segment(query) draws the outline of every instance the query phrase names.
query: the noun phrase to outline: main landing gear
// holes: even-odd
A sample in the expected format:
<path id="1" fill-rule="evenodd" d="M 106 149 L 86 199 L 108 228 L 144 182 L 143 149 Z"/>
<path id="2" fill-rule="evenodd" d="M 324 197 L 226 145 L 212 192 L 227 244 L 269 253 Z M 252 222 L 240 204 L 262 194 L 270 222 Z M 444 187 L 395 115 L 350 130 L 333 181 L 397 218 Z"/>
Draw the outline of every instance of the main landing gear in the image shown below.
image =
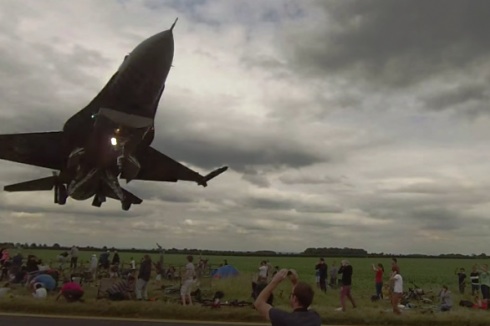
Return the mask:
<path id="1" fill-rule="evenodd" d="M 102 203 L 106 201 L 106 197 L 102 194 L 95 194 L 94 198 L 93 199 L 92 206 L 99 207 L 101 207 Z"/>
<path id="2" fill-rule="evenodd" d="M 54 186 L 54 203 L 56 203 L 60 205 L 65 205 L 68 196 L 66 186 L 63 184 L 59 184 Z"/>
<path id="3" fill-rule="evenodd" d="M 132 203 L 128 201 L 122 201 L 121 204 L 122 204 L 122 208 L 124 211 L 128 211 L 131 207 Z"/>

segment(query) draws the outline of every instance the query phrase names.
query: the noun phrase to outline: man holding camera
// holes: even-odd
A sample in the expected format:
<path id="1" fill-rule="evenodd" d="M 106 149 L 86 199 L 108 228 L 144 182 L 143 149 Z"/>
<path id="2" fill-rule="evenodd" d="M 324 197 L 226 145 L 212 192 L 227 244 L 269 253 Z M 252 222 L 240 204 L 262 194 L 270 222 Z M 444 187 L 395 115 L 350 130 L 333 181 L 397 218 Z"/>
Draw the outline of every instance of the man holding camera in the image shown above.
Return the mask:
<path id="1" fill-rule="evenodd" d="M 303 282 L 299 282 L 297 273 L 294 270 L 282 269 L 275 274 L 271 281 L 261 292 L 254 303 L 255 308 L 267 319 L 271 321 L 271 325 L 292 326 L 321 326 L 321 318 L 317 313 L 308 309 L 313 300 L 314 292 L 310 285 Z M 266 302 L 274 290 L 282 281 L 289 277 L 293 286 L 289 299 L 293 312 L 287 312 L 273 307 Z"/>

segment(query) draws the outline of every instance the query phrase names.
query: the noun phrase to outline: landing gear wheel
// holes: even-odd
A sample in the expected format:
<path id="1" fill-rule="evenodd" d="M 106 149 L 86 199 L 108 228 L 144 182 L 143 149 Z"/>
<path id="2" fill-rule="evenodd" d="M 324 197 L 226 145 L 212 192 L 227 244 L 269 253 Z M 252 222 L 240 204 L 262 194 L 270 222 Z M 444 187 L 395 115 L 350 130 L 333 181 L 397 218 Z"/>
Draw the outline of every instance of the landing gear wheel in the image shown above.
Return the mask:
<path id="1" fill-rule="evenodd" d="M 122 208 L 124 211 L 128 211 L 130 208 L 132 204 L 133 203 L 127 202 L 122 202 Z"/>
<path id="2" fill-rule="evenodd" d="M 102 203 L 102 202 L 96 194 L 93 199 L 92 206 L 99 207 L 101 207 Z"/>
<path id="3" fill-rule="evenodd" d="M 99 207 L 101 207 L 102 203 L 103 203 L 107 200 L 106 199 L 105 195 L 96 193 L 94 196 L 92 204 L 92 206 Z"/>
<path id="4" fill-rule="evenodd" d="M 67 191 L 65 185 L 61 184 L 62 185 L 55 186 L 55 203 L 57 203 L 60 205 L 64 205 L 66 204 L 67 196 L 68 198 Z"/>

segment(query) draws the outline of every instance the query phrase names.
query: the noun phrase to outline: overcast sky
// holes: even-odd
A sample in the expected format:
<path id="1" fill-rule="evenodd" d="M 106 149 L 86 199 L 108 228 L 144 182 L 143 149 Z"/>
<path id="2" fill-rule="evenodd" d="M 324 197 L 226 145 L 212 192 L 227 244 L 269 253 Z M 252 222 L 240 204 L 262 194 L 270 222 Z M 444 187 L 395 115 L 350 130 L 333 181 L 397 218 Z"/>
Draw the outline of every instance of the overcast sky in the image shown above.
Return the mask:
<path id="1" fill-rule="evenodd" d="M 165 247 L 240 250 L 302 251 L 308 247 L 351 247 L 386 253 L 482 253 L 488 249 L 490 198 L 489 104 L 490 60 L 490 1 L 433 0 L 363 1 L 210 1 L 107 0 L 103 1 L 7 0 L 0 2 L 0 133 L 58 131 L 69 117 L 85 106 L 106 83 L 125 57 L 141 40 L 170 27 L 176 17 L 174 67 L 170 72 L 157 115 L 155 148 L 204 174 L 225 164 L 231 168 L 204 188 L 191 183 L 131 182 L 127 188 L 145 201 L 125 213 L 114 199 L 99 208 L 91 207 L 91 200 L 80 202 L 69 199 L 66 206 L 54 205 L 52 192 L 20 193 L 0 192 L 0 241 L 27 242 L 152 248 L 157 241 Z M 0 186 L 51 175 L 49 170 L 0 160 Z"/>

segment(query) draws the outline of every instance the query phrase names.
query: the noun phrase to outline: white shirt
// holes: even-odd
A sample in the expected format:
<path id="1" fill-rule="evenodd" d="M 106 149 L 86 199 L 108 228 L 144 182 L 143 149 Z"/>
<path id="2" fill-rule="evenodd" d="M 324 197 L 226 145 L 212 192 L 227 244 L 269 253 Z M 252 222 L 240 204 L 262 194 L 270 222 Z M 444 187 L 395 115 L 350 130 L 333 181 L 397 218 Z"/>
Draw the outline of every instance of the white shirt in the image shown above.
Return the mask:
<path id="1" fill-rule="evenodd" d="M 184 280 L 193 280 L 193 279 L 195 275 L 195 268 L 193 263 L 190 262 L 186 264 L 186 271 L 184 276 Z"/>
<path id="2" fill-rule="evenodd" d="M 90 263 L 90 269 L 95 270 L 97 267 L 97 257 L 92 256 Z"/>
<path id="3" fill-rule="evenodd" d="M 267 278 L 265 277 L 267 277 L 267 273 L 268 267 L 265 265 L 263 265 L 259 267 L 259 277 Z"/>
<path id="4" fill-rule="evenodd" d="M 394 281 L 394 287 L 393 292 L 396 293 L 403 293 L 403 279 L 401 275 L 399 274 L 397 274 L 393 277 Z"/>
<path id="5" fill-rule="evenodd" d="M 135 260 L 131 260 L 130 262 L 131 266 L 131 269 L 136 269 Z"/>
<path id="6" fill-rule="evenodd" d="M 36 298 L 42 299 L 47 297 L 47 290 L 44 288 L 39 288 L 33 293 L 33 297 Z"/>

